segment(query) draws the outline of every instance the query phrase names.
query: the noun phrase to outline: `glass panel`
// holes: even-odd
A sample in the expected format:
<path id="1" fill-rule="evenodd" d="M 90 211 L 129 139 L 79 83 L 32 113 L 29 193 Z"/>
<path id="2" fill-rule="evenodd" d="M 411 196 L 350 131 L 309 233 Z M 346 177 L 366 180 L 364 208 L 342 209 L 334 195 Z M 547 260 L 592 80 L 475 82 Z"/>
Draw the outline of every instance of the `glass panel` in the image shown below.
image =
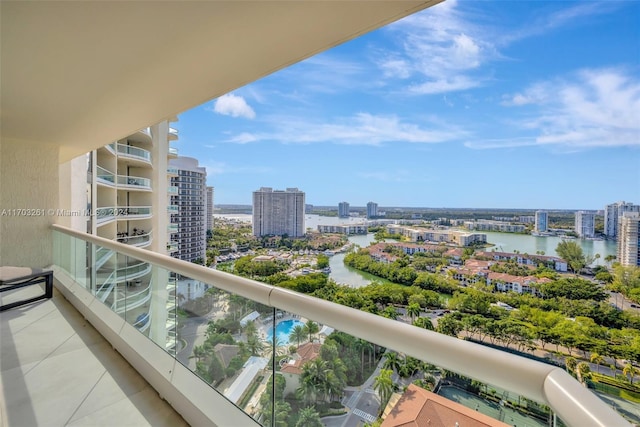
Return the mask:
<path id="1" fill-rule="evenodd" d="M 102 167 L 98 166 L 97 167 L 97 178 L 103 181 L 105 181 L 111 183 L 115 183 L 115 174 Z"/>
<path id="2" fill-rule="evenodd" d="M 142 187 L 150 187 L 150 180 L 146 178 L 127 176 L 118 175 L 117 179 L 119 185 L 141 186 Z"/>
<path id="3" fill-rule="evenodd" d="M 117 147 L 119 153 L 127 155 L 132 156 L 138 157 L 148 161 L 152 160 L 151 159 L 151 155 L 149 151 L 140 148 L 122 144 L 118 144 Z"/>
<path id="4" fill-rule="evenodd" d="M 204 283 L 185 277 L 178 277 L 176 281 L 176 290 L 178 333 L 178 342 L 177 359 L 241 409 L 257 420 L 272 412 L 271 391 L 270 382 L 273 372 L 273 344 L 268 340 L 272 333 L 274 309 L 236 295 L 225 292 Z M 282 350 L 278 346 L 276 356 Z"/>

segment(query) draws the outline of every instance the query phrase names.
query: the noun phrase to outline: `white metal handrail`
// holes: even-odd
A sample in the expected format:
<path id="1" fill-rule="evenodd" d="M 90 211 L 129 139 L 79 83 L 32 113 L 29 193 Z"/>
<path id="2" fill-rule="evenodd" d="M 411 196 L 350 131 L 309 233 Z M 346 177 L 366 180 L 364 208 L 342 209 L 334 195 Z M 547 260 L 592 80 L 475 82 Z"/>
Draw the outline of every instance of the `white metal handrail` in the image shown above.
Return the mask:
<path id="1" fill-rule="evenodd" d="M 595 427 L 632 426 L 626 420 L 562 369 L 484 346 L 406 324 L 330 302 L 208 268 L 157 253 L 121 244 L 54 224 L 52 229 L 85 241 L 104 246 L 140 260 L 158 265 L 165 269 L 172 271 L 257 302 L 309 318 L 360 338 L 429 362 L 438 366 L 519 394 L 530 399 L 545 403 L 568 425 L 578 427 L 591 426 Z"/>

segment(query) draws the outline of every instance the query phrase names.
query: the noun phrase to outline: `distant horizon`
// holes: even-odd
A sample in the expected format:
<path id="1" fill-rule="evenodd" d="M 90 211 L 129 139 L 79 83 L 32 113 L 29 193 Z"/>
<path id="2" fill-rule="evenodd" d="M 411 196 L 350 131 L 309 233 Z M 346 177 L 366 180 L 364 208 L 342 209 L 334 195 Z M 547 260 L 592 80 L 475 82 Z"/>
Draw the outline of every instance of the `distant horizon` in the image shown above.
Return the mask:
<path id="1" fill-rule="evenodd" d="M 419 210 L 432 210 L 436 211 L 443 210 L 476 211 L 491 211 L 514 212 L 533 212 L 537 211 L 556 212 L 564 212 L 587 211 L 595 212 L 604 210 L 604 206 L 599 209 L 577 208 L 571 209 L 557 208 L 496 208 L 482 207 L 478 208 L 470 207 L 430 207 L 408 206 L 386 206 L 378 204 L 378 210 L 390 209 Z M 251 209 L 253 204 L 247 203 L 214 203 L 214 210 L 221 208 L 242 208 Z M 311 205 L 315 209 L 319 209 L 326 208 L 338 211 L 338 204 L 332 205 L 318 205 L 311 203 L 305 203 Z M 359 209 L 366 210 L 366 205 L 354 205 L 350 204 L 350 209 Z M 611 202 L 611 204 L 616 202 Z"/>
<path id="2" fill-rule="evenodd" d="M 179 140 L 171 142 L 184 156 L 196 158 L 207 171 L 207 184 L 216 188 L 215 204 L 243 204 L 261 186 L 283 189 L 296 186 L 318 205 L 329 206 L 344 200 L 360 207 L 371 200 L 387 206 L 499 206 L 491 209 L 596 210 L 620 200 L 640 202 L 640 64 L 638 60 L 640 2 L 524 1 L 515 2 L 447 0 L 283 69 L 178 115 Z"/>

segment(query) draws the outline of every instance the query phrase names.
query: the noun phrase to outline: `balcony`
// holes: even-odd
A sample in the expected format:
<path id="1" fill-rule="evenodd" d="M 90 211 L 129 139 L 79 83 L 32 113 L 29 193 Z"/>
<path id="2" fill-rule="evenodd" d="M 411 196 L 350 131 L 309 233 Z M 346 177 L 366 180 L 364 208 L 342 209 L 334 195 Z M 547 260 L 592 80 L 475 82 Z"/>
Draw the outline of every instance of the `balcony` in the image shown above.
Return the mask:
<path id="1" fill-rule="evenodd" d="M 174 128 L 170 127 L 169 128 L 169 133 L 168 131 L 169 140 L 177 140 L 178 138 L 178 130 Z"/>
<path id="2" fill-rule="evenodd" d="M 116 219 L 116 207 L 101 207 L 96 209 L 96 221 L 97 225 L 102 225 L 112 221 Z"/>
<path id="3" fill-rule="evenodd" d="M 116 211 L 116 215 L 118 220 L 126 220 L 147 219 L 152 217 L 152 210 L 151 206 L 129 206 L 125 207 L 118 207 Z"/>
<path id="4" fill-rule="evenodd" d="M 177 196 L 179 192 L 177 186 L 168 186 L 168 193 L 169 195 L 173 195 Z"/>
<path id="5" fill-rule="evenodd" d="M 151 191 L 151 183 L 150 179 L 146 178 L 132 176 L 118 175 L 117 178 L 117 182 L 118 188 L 126 189 L 130 190 Z"/>
<path id="6" fill-rule="evenodd" d="M 151 164 L 151 153 L 147 150 L 140 148 L 128 145 L 117 143 L 117 151 L 120 158 L 126 158 L 132 160 L 134 160 L 148 164 Z"/>
<path id="7" fill-rule="evenodd" d="M 168 205 L 167 210 L 169 214 L 178 214 L 179 212 L 179 207 L 176 205 Z"/>
<path id="8" fill-rule="evenodd" d="M 99 185 L 103 185 L 111 187 L 115 186 L 115 174 L 112 172 L 102 167 L 98 166 L 96 168 L 97 173 L 97 177 L 96 182 Z"/>
<path id="9" fill-rule="evenodd" d="M 143 366 L 151 360 L 158 364 L 152 371 L 174 359 L 170 388 L 174 387 L 190 399 L 207 403 L 198 409 L 222 425 L 221 416 L 238 417 L 233 425 L 253 425 L 248 416 L 259 422 L 278 402 L 271 399 L 261 384 L 281 369 L 272 359 L 269 365 L 269 349 L 283 344 L 272 338 L 275 326 L 285 319 L 297 322 L 312 320 L 323 326 L 320 330 L 327 336 L 335 329 L 361 340 L 399 352 L 489 384 L 507 392 L 548 405 L 567 426 L 621 426 L 630 425 L 602 401 L 577 382 L 562 369 L 360 311 L 279 288 L 227 274 L 151 252 L 138 249 L 54 225 L 54 270 L 61 289 L 79 303 L 90 302 L 93 287 L 80 258 L 89 245 L 104 246 L 128 257 L 130 263 L 147 263 L 154 266 L 154 280 L 151 285 L 151 293 L 162 292 L 162 310 L 167 314 L 150 318 L 149 338 L 157 345 L 152 352 L 145 346 L 140 361 L 136 360 L 134 348 L 123 352 L 132 355 L 132 366 Z M 198 322 L 206 317 L 207 309 L 200 314 L 193 312 L 198 284 L 206 284 L 216 292 L 201 293 L 221 316 L 232 315 L 243 318 L 254 312 L 252 319 L 266 341 L 254 359 L 249 359 L 235 377 L 223 381 L 224 387 L 211 387 L 204 382 L 198 387 L 197 377 L 206 374 L 197 368 L 194 358 L 208 356 L 191 356 L 182 350 L 197 337 L 180 335 L 182 320 L 173 313 L 173 306 L 190 306 L 189 322 Z M 138 346 L 130 341 L 139 331 L 133 325 L 139 321 L 139 311 L 127 306 L 122 312 L 110 314 L 96 306 L 98 321 L 108 322 L 110 318 L 124 320 L 124 327 L 114 339 L 120 345 Z M 174 275 L 185 279 L 179 282 L 175 297 L 167 292 L 167 284 Z M 140 299 L 139 295 L 127 290 L 132 302 Z M 185 378 L 190 378 L 189 387 L 183 388 Z M 185 301 L 185 292 L 192 295 Z"/>
<path id="10" fill-rule="evenodd" d="M 177 177 L 178 175 L 178 169 L 174 167 L 168 167 L 167 170 L 167 175 L 173 177 Z"/>
<path id="11" fill-rule="evenodd" d="M 167 229 L 169 233 L 177 233 L 178 231 L 178 224 L 173 223 L 168 225 Z"/>
<path id="12" fill-rule="evenodd" d="M 168 151 L 168 155 L 170 158 L 174 158 L 178 157 L 178 150 L 177 148 L 169 147 Z"/>
<path id="13" fill-rule="evenodd" d="M 121 243 L 138 247 L 142 248 L 146 247 L 150 245 L 152 241 L 152 232 L 144 233 L 144 232 L 140 234 L 118 233 L 117 241 Z"/>
<path id="14" fill-rule="evenodd" d="M 178 242 L 174 241 L 169 241 L 167 244 L 167 252 L 169 253 L 173 253 L 178 251 L 179 250 L 179 246 Z"/>

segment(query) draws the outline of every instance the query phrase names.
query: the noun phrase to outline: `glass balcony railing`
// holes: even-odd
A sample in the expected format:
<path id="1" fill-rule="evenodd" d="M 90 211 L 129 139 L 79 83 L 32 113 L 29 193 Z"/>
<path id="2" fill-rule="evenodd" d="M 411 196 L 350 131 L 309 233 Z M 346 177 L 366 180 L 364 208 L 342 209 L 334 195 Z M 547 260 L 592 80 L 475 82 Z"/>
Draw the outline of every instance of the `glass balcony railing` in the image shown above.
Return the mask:
<path id="1" fill-rule="evenodd" d="M 147 162 L 151 162 L 151 153 L 147 150 L 141 148 L 123 144 L 117 144 L 117 148 L 118 154 L 133 158 L 136 158 Z"/>
<path id="2" fill-rule="evenodd" d="M 174 186 L 168 186 L 168 194 L 173 195 L 178 195 L 179 191 L 178 192 L 178 187 Z"/>
<path id="3" fill-rule="evenodd" d="M 169 147 L 168 152 L 169 155 L 174 156 L 178 156 L 178 150 L 177 148 Z"/>
<path id="4" fill-rule="evenodd" d="M 152 212 L 151 206 L 128 206 L 126 207 L 118 207 L 116 213 L 119 219 L 128 219 L 145 218 L 151 216 Z"/>
<path id="5" fill-rule="evenodd" d="M 169 214 L 178 214 L 179 212 L 179 207 L 176 205 L 168 205 L 167 210 Z"/>
<path id="6" fill-rule="evenodd" d="M 125 244 L 140 247 L 145 247 L 149 245 L 152 241 L 152 232 L 137 234 L 138 232 L 137 230 L 131 233 L 124 232 L 122 233 L 118 233 L 117 241 Z"/>
<path id="7" fill-rule="evenodd" d="M 167 228 L 169 233 L 177 233 L 178 231 L 178 224 L 169 224 Z"/>
<path id="8" fill-rule="evenodd" d="M 177 242 L 173 241 L 171 241 L 167 243 L 167 251 L 170 253 L 176 252 L 179 250 L 179 246 Z"/>
<path id="9" fill-rule="evenodd" d="M 106 145 L 105 148 L 113 154 L 115 155 L 116 153 L 116 144 L 115 142 Z"/>
<path id="10" fill-rule="evenodd" d="M 260 425 L 297 425 L 303 411 L 308 416 L 346 415 L 345 420 L 352 416 L 354 423 L 377 422 L 393 389 L 416 383 L 450 399 L 460 399 L 478 411 L 512 425 L 547 426 L 552 419 L 553 425 L 582 426 L 623 426 L 631 425 L 603 401 L 560 368 L 323 300 L 206 268 L 201 266 L 54 225 L 54 269 L 57 280 L 64 284 L 69 280 L 99 297 L 105 285 L 111 287 L 111 297 L 102 301 L 139 332 L 145 335 L 182 367 L 201 379 L 224 407 L 216 407 L 216 412 L 237 411 L 239 416 L 247 415 Z M 118 252 L 117 279 L 92 277 L 92 262 L 83 257 L 93 245 Z M 145 264 L 151 266 L 149 287 L 121 286 L 120 274 L 130 275 L 128 269 Z M 480 389 L 476 395 L 464 390 L 465 384 Z"/>
<path id="11" fill-rule="evenodd" d="M 171 176 L 178 176 L 178 169 L 174 167 L 168 167 L 167 170 L 167 174 Z"/>
<path id="12" fill-rule="evenodd" d="M 96 167 L 97 175 L 97 182 L 100 183 L 108 185 L 114 185 L 115 183 L 115 174 L 102 167 L 98 166 Z"/>
<path id="13" fill-rule="evenodd" d="M 96 219 L 97 225 L 108 221 L 115 220 L 116 216 L 116 207 L 101 207 L 96 209 Z"/>
<path id="14" fill-rule="evenodd" d="M 117 175 L 117 182 L 118 186 L 120 186 L 140 189 L 149 190 L 151 189 L 151 183 L 150 179 L 146 178 L 131 176 Z"/>

